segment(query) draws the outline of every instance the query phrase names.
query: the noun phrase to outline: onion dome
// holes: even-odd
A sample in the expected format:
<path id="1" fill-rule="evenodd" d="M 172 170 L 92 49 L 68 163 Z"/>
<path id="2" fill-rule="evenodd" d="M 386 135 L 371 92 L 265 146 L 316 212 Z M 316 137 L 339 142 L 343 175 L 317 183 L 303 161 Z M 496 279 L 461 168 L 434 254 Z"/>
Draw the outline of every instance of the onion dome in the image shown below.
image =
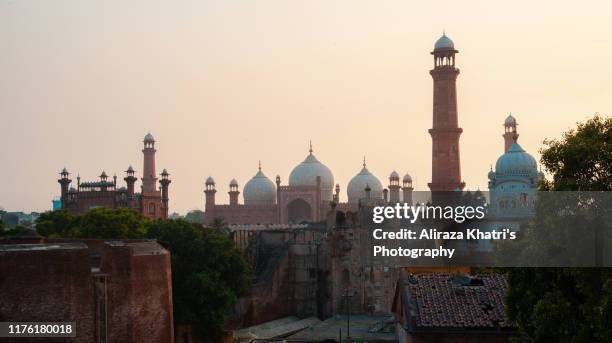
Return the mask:
<path id="1" fill-rule="evenodd" d="M 370 173 L 366 167 L 365 160 L 364 161 L 363 167 L 360 172 L 351 179 L 347 187 L 347 192 L 349 203 L 358 203 L 360 199 L 366 198 L 366 188 L 370 188 L 370 199 L 382 199 L 383 187 L 381 183 L 377 177 Z"/>
<path id="2" fill-rule="evenodd" d="M 411 183 L 412 181 L 412 177 L 407 173 L 406 173 L 403 178 L 403 182 L 406 183 Z"/>
<path id="3" fill-rule="evenodd" d="M 155 140 L 151 133 L 147 133 L 144 138 L 144 142 L 155 142 Z"/>
<path id="4" fill-rule="evenodd" d="M 516 119 L 510 114 L 505 120 L 504 122 L 504 126 L 513 126 L 517 125 Z"/>
<path id="5" fill-rule="evenodd" d="M 535 159 L 521 147 L 518 143 L 514 143 L 507 152 L 500 157 L 497 161 L 495 171 L 496 177 L 511 176 L 517 176 L 532 177 L 537 175 L 537 164 Z"/>
<path id="6" fill-rule="evenodd" d="M 237 188 L 238 184 L 238 183 L 236 179 L 234 177 L 230 182 L 231 183 L 228 185 L 232 186 L 236 186 Z"/>
<path id="7" fill-rule="evenodd" d="M 304 161 L 295 167 L 290 174 L 289 179 L 289 186 L 317 186 L 317 176 L 319 176 L 321 180 L 321 201 L 332 201 L 332 194 L 334 186 L 334 178 L 330 169 L 319 161 L 317 159 L 313 154 L 312 145 L 309 150 L 309 154 Z"/>
<path id="8" fill-rule="evenodd" d="M 255 176 L 246 183 L 243 190 L 244 205 L 257 205 L 276 204 L 276 185 L 267 177 L 263 173 L 260 166 L 258 171 Z"/>
<path id="9" fill-rule="evenodd" d="M 394 169 L 390 175 L 390 179 L 395 179 L 399 180 L 399 175 Z"/>
<path id="10" fill-rule="evenodd" d="M 215 182 L 213 178 L 211 177 L 213 176 L 209 176 L 206 180 L 205 184 L 208 185 L 215 185 Z"/>
<path id="11" fill-rule="evenodd" d="M 445 49 L 454 49 L 454 44 L 452 40 L 444 34 L 435 42 L 434 49 L 434 50 Z"/>

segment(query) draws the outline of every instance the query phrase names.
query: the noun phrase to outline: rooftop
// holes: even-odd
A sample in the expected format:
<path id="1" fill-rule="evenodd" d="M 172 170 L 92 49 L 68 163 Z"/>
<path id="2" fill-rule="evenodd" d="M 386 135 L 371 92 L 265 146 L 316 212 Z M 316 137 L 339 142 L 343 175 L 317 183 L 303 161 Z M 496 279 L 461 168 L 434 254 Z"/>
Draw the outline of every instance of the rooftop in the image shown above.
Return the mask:
<path id="1" fill-rule="evenodd" d="M 514 325 L 507 321 L 505 315 L 504 298 L 507 286 L 507 281 L 503 275 L 494 273 L 479 275 L 474 277 L 459 275 L 430 273 L 412 275 L 406 280 L 400 281 L 399 286 L 402 300 L 408 321 L 408 330 L 415 331 L 445 329 L 458 330 L 492 330 L 511 329 Z"/>

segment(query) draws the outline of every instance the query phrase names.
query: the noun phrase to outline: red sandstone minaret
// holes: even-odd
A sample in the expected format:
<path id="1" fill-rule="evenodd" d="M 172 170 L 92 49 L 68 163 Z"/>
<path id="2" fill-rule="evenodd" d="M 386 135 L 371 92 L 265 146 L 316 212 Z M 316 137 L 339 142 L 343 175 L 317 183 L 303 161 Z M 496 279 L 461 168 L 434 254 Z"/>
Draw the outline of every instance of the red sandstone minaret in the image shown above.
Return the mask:
<path id="1" fill-rule="evenodd" d="M 69 188 L 69 186 L 72 180 L 68 178 L 70 174 L 65 167 L 63 169 L 60 173 L 60 179 L 58 179 L 58 183 L 60 183 L 61 187 L 61 199 L 62 209 L 66 209 L 67 196 Z"/>
<path id="2" fill-rule="evenodd" d="M 454 48 L 454 43 L 444 34 L 435 44 L 434 51 L 430 53 L 434 56 L 434 67 L 430 72 L 433 79 L 433 127 L 429 131 L 432 138 L 432 181 L 428 185 L 432 192 L 462 190 L 465 185 L 461 179 L 459 139 L 462 131 L 458 126 L 456 87 L 456 80 L 460 70 L 455 67 L 455 54 L 459 52 Z"/>
<path id="3" fill-rule="evenodd" d="M 157 178 L 156 174 L 155 161 L 155 155 L 156 151 L 154 147 L 155 143 L 154 137 L 149 133 L 145 137 L 143 142 L 144 144 L 144 149 L 142 150 L 144 157 L 144 161 L 142 179 L 142 193 L 150 193 L 156 191 Z"/>
<path id="4" fill-rule="evenodd" d="M 171 181 L 169 178 L 169 174 L 166 169 L 163 169 L 162 173 L 160 174 L 162 178 L 159 182 L 161 186 L 161 200 L 162 204 L 161 209 L 163 219 L 168 217 L 168 205 L 169 197 L 168 193 L 169 183 L 170 185 Z"/>

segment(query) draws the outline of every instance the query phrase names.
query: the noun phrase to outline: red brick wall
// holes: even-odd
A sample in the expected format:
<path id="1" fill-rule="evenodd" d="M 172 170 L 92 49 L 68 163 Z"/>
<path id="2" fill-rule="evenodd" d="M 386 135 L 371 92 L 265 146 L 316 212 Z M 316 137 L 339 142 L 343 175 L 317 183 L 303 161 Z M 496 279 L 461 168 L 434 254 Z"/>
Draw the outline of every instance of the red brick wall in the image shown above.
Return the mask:
<path id="1" fill-rule="evenodd" d="M 0 251 L 0 321 L 75 321 L 77 337 L 69 342 L 93 342 L 95 338 L 94 323 L 94 298 L 92 281 L 89 264 L 87 248 L 83 245 L 80 249 L 40 250 L 32 250 L 4 252 Z M 24 338 L 11 340 L 3 338 L 1 342 L 25 342 Z M 47 339 L 39 338 L 35 342 L 58 342 L 58 339 Z"/>

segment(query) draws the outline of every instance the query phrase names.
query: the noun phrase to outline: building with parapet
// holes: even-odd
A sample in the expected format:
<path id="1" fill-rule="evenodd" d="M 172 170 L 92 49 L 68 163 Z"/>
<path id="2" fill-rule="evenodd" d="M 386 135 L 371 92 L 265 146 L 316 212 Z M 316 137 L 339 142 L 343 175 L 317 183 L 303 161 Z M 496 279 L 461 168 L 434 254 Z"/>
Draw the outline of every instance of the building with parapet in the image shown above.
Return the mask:
<path id="1" fill-rule="evenodd" d="M 112 208 L 131 208 L 147 218 L 155 219 L 168 217 L 168 204 L 169 198 L 168 189 L 171 182 L 168 171 L 164 168 L 160 175 L 162 179 L 158 179 L 156 172 L 155 157 L 155 138 L 149 133 L 144 137 L 143 160 L 143 167 L 141 192 L 135 193 L 135 184 L 137 180 L 136 173 L 131 165 L 125 170 L 126 175 L 124 179 L 127 187 L 117 187 L 117 176 L 113 175 L 112 182 L 103 170 L 98 181 L 88 182 L 82 182 L 80 176 L 77 176 L 77 188 L 70 187 L 71 181 L 70 174 L 65 167 L 61 172 L 58 182 L 61 186 L 61 208 L 76 213 L 85 213 L 91 209 L 99 207 Z M 160 188 L 156 188 L 159 181 Z"/>

